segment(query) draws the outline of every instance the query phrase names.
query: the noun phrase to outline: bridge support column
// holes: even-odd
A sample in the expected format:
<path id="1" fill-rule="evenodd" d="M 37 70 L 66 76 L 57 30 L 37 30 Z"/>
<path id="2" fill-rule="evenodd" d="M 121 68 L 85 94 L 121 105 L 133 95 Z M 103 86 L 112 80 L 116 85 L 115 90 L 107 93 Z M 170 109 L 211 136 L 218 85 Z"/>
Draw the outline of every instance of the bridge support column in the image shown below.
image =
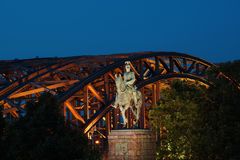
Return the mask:
<path id="1" fill-rule="evenodd" d="M 152 105 L 156 105 L 156 83 L 154 84 L 152 84 Z"/>
<path id="2" fill-rule="evenodd" d="M 113 112 L 113 128 L 116 129 L 118 128 L 119 114 L 119 109 L 115 109 L 111 112 Z"/>
<path id="3" fill-rule="evenodd" d="M 105 74 L 104 77 L 104 86 L 105 96 L 104 94 L 105 99 L 104 100 L 105 104 L 108 104 L 110 97 L 111 99 L 110 92 L 110 87 L 109 78 L 108 74 Z M 107 135 L 111 130 L 111 124 L 110 113 L 107 113 L 106 116 L 106 125 Z"/>
<path id="4" fill-rule="evenodd" d="M 156 102 L 158 103 L 160 100 L 160 88 L 161 86 L 159 81 L 157 82 L 156 83 Z"/>
<path id="5" fill-rule="evenodd" d="M 85 121 L 87 121 L 89 117 L 89 113 L 88 106 L 89 105 L 88 102 L 88 94 L 89 96 L 88 91 L 88 86 L 85 86 L 84 89 L 84 100 L 83 98 L 84 106 L 84 117 Z"/>

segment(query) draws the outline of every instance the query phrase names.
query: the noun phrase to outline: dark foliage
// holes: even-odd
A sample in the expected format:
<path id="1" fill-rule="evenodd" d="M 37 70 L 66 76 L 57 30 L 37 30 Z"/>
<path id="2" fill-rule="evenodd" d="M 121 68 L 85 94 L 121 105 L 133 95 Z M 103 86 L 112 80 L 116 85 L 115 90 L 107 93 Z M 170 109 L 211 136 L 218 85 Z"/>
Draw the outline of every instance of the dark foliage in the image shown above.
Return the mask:
<path id="1" fill-rule="evenodd" d="M 203 159 L 224 160 L 236 159 L 240 159 L 240 98 L 240 93 L 238 89 L 226 81 L 218 79 L 219 80 L 213 80 L 215 85 L 211 87 L 206 91 L 207 99 L 200 104 L 201 109 L 199 109 L 200 121 L 199 125 L 199 129 L 200 139 L 195 143 L 198 150 L 198 156 Z"/>
<path id="2" fill-rule="evenodd" d="M 48 94 L 42 96 L 36 104 L 27 104 L 27 114 L 22 118 L 18 121 L 11 125 L 7 129 L 6 135 L 2 141 L 3 148 L 1 156 L 1 159 L 7 159 L 11 160 L 14 159 L 21 160 L 32 159 L 36 160 L 51 159 L 82 159 L 80 160 L 100 159 L 99 152 L 93 150 L 88 144 L 87 140 L 79 130 L 73 129 L 66 125 L 63 117 L 60 113 L 60 107 L 54 97 Z"/>
<path id="3" fill-rule="evenodd" d="M 233 85 L 227 81 L 221 78 L 214 78 L 214 76 L 209 76 L 210 80 L 214 85 L 209 87 L 208 89 L 204 89 L 197 84 L 195 86 L 183 81 L 176 81 L 171 84 L 171 89 L 167 89 L 162 92 L 161 101 L 150 113 L 151 121 L 155 129 L 161 129 L 161 142 L 158 149 L 159 159 L 182 159 L 205 160 L 236 160 L 240 159 L 240 91 Z M 237 69 L 233 67 L 230 75 L 234 73 Z M 232 66 L 239 66 L 236 64 L 225 64 Z M 235 74 L 235 76 L 239 74 L 239 72 Z M 229 69 L 225 69 L 226 72 Z"/>
<path id="4" fill-rule="evenodd" d="M 225 73 L 232 78 L 238 81 L 239 83 L 240 81 L 240 60 L 236 60 L 231 62 L 221 63 L 219 65 L 219 70 L 223 72 L 224 73 Z"/>
<path id="5" fill-rule="evenodd" d="M 0 139 L 3 135 L 5 126 L 5 122 L 3 118 L 2 112 L 2 108 L 4 108 L 0 106 Z"/>
<path id="6" fill-rule="evenodd" d="M 198 131 L 198 126 L 195 125 L 198 123 L 198 103 L 202 101 L 204 94 L 205 88 L 199 85 L 190 85 L 186 82 L 182 81 L 173 81 L 170 88 L 164 90 L 161 94 L 161 99 L 160 103 L 151 110 L 149 116 L 150 116 L 152 125 L 157 129 L 159 128 L 161 132 L 161 141 L 159 144 L 157 152 L 158 154 L 158 159 L 194 159 L 194 146 L 192 145 L 195 140 L 200 138 L 197 133 Z"/>

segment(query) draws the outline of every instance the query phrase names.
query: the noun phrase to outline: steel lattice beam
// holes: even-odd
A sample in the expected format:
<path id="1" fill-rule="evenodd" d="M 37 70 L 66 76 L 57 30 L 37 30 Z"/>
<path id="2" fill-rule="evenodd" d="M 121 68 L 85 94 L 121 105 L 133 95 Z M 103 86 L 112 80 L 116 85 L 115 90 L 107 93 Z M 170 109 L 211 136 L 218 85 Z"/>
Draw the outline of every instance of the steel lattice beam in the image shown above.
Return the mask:
<path id="1" fill-rule="evenodd" d="M 21 104 L 22 101 L 37 100 L 42 92 L 50 92 L 56 95 L 59 102 L 63 105 L 65 118 L 70 117 L 66 114 L 71 114 L 71 120 L 75 122 L 77 120 L 82 124 L 78 127 L 81 127 L 85 133 L 90 132 L 93 127 L 100 130 L 105 130 L 106 134 L 113 128 L 117 128 L 120 122 L 119 117 L 119 110 L 111 111 L 111 104 L 115 96 L 114 74 L 118 73 L 122 74 L 124 69 L 124 61 L 130 61 L 132 70 L 136 75 L 137 81 L 136 85 L 142 92 L 144 96 L 144 107 L 142 110 L 142 118 L 140 124 L 143 128 L 148 126 L 146 119 L 147 117 L 147 110 L 159 100 L 161 87 L 165 80 L 180 79 L 190 79 L 201 82 L 202 84 L 209 85 L 211 84 L 205 74 L 209 67 L 216 68 L 215 65 L 196 57 L 185 54 L 173 52 L 146 52 L 144 53 L 139 53 L 120 55 L 116 55 L 93 57 L 77 57 L 57 59 L 55 63 L 53 59 L 49 60 L 45 60 L 42 65 L 38 59 L 38 66 L 21 78 L 15 77 L 16 81 L 11 83 L 0 90 L 0 101 L 5 107 L 3 111 L 4 115 L 10 113 L 13 117 L 18 118 L 18 108 L 17 104 Z M 239 88 L 239 84 L 222 73 L 216 75 L 218 75 L 230 81 Z M 2 73 L 3 77 L 10 77 L 12 74 L 7 75 Z M 27 70 L 24 66 L 20 68 Z M 129 116 L 132 116 L 129 111 Z M 49 63 L 52 65 L 45 65 Z M 30 60 L 26 62 L 30 63 Z"/>

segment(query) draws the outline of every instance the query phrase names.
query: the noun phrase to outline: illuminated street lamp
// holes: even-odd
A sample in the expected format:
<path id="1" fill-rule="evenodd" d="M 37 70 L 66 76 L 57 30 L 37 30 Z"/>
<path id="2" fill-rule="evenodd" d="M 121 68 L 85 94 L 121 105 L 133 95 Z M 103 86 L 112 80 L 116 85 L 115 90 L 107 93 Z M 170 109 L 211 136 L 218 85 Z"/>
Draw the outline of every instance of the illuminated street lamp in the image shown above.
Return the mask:
<path id="1" fill-rule="evenodd" d="M 101 143 L 99 142 L 101 141 L 97 140 L 96 139 L 95 144 L 99 145 Z"/>

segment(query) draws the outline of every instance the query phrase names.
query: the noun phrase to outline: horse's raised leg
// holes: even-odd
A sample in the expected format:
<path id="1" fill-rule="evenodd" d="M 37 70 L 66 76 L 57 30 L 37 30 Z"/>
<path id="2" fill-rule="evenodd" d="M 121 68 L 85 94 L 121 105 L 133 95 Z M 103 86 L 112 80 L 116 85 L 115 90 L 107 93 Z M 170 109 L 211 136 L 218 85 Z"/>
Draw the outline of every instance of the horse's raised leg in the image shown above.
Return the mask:
<path id="1" fill-rule="evenodd" d="M 116 94 L 115 100 L 113 105 L 112 103 L 112 107 L 114 108 L 117 108 L 118 104 L 119 104 L 118 99 L 118 95 Z"/>

